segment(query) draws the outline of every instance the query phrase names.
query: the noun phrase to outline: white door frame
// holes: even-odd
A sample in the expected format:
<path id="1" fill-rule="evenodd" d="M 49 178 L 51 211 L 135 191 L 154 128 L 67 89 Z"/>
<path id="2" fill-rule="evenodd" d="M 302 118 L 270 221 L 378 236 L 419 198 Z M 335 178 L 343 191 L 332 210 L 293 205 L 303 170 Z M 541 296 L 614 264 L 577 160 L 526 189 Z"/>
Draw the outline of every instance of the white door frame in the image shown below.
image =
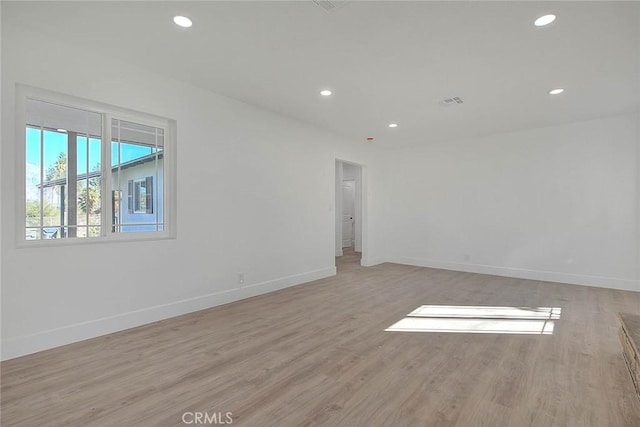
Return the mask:
<path id="1" fill-rule="evenodd" d="M 335 215 L 335 236 L 334 240 L 335 250 L 335 256 L 342 256 L 342 191 L 343 171 L 342 164 L 346 163 L 358 167 L 360 172 L 356 178 L 355 217 L 356 240 L 355 245 L 355 250 L 362 253 L 361 265 L 367 259 L 368 249 L 368 242 L 367 187 L 367 169 L 366 165 L 336 158 L 335 161 L 335 178 L 334 193 L 335 207 L 334 211 Z"/>

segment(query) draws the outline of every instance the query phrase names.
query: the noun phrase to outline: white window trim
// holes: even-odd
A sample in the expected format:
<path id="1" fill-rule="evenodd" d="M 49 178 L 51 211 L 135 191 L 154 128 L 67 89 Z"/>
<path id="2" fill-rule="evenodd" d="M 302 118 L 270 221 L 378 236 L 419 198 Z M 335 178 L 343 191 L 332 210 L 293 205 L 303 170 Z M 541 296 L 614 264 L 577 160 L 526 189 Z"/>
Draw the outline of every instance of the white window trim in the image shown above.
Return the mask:
<path id="1" fill-rule="evenodd" d="M 17 248 L 47 247 L 86 244 L 97 244 L 109 242 L 122 242 L 172 239 L 176 238 L 177 220 L 176 193 L 177 189 L 176 156 L 177 126 L 174 120 L 132 110 L 21 84 L 16 84 L 16 108 L 15 139 L 17 143 L 16 156 L 16 168 L 17 186 L 15 218 L 16 233 L 15 238 Z M 110 200 L 111 190 L 111 171 L 110 167 L 111 149 L 111 119 L 113 118 L 165 129 L 164 141 L 163 202 L 163 231 L 127 233 L 112 233 L 112 220 L 109 209 L 101 209 L 101 237 L 25 240 L 26 194 L 26 184 L 25 180 L 26 166 L 26 99 L 33 99 L 102 114 L 102 189 L 103 203 Z"/>

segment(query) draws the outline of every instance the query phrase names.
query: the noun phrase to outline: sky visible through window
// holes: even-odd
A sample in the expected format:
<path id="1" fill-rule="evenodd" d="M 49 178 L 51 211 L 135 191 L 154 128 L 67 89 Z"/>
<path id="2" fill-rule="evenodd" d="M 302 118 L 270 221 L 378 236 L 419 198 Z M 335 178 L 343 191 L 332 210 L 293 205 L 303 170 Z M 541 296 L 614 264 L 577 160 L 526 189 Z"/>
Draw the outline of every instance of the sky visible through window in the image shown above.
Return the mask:
<path id="1" fill-rule="evenodd" d="M 43 151 L 44 157 L 44 169 L 45 171 L 54 164 L 60 154 L 67 152 L 67 133 L 44 130 L 44 137 L 45 142 Z M 32 165 L 39 169 L 41 163 L 40 154 L 40 129 L 36 128 L 27 128 L 26 141 L 27 141 L 26 158 L 27 165 Z M 139 158 L 152 153 L 154 148 L 133 144 L 129 144 L 122 142 L 120 146 L 121 163 L 123 163 Z M 78 161 L 77 170 L 78 174 L 83 174 L 87 172 L 86 158 L 87 154 L 86 137 L 82 136 L 78 136 Z M 89 167 L 93 171 L 100 162 L 101 155 L 99 147 L 100 142 L 98 139 L 90 138 Z M 112 143 L 112 166 L 118 165 L 118 147 L 117 143 Z"/>
<path id="2" fill-rule="evenodd" d="M 41 168 L 44 175 L 44 180 L 47 181 L 47 172 L 56 162 L 61 154 L 68 152 L 67 146 L 68 134 L 62 132 L 44 129 L 43 160 L 40 153 L 40 128 L 26 127 L 26 200 L 31 201 L 40 201 L 40 193 L 39 186 L 41 178 Z M 156 152 L 154 148 L 137 144 L 120 143 L 120 161 L 118 161 L 118 143 L 114 141 L 111 145 L 111 165 L 115 166 Z M 79 176 L 87 173 L 87 151 L 86 136 L 77 135 L 77 172 Z M 100 140 L 96 138 L 89 138 L 89 158 L 88 167 L 90 172 L 99 170 L 101 163 L 101 155 Z"/>

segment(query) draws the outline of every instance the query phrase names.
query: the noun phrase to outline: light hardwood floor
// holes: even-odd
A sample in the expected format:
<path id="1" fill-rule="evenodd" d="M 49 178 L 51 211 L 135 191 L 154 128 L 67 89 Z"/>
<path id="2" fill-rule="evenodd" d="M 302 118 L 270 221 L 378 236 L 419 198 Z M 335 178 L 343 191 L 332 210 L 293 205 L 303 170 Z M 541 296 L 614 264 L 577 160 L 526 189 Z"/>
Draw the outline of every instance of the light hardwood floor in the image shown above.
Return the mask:
<path id="1" fill-rule="evenodd" d="M 363 268 L 357 264 L 357 255 L 351 252 L 338 260 L 338 276 L 28 356 L 2 363 L 2 426 L 166 426 L 182 425 L 183 412 L 233 413 L 233 425 L 244 426 L 577 426 L 640 426 L 640 401 L 635 395 L 617 337 L 617 312 L 640 312 L 640 293 L 541 282 L 389 264 Z M 553 335 L 520 335 L 384 332 L 388 327 L 422 304 L 562 307 Z"/>

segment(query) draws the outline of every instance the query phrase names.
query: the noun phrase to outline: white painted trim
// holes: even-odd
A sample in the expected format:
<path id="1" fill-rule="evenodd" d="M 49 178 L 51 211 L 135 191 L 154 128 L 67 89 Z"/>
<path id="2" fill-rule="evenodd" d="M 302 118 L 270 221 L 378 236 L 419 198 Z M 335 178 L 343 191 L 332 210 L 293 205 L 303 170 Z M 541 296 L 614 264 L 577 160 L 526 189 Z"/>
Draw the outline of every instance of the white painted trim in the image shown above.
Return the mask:
<path id="1" fill-rule="evenodd" d="M 259 283 L 246 285 L 241 288 L 244 294 L 241 298 L 247 298 L 278 290 L 318 280 L 329 277 L 335 276 L 337 271 L 335 267 L 329 267 L 322 269 L 298 274 Z"/>
<path id="2" fill-rule="evenodd" d="M 356 185 L 355 194 L 355 221 L 354 228 L 355 230 L 353 244 L 355 252 L 362 252 L 362 236 L 363 232 L 362 223 L 363 201 L 362 188 L 362 166 L 359 166 L 355 185 Z"/>
<path id="3" fill-rule="evenodd" d="M 341 254 L 335 256 L 343 256 L 342 245 L 342 192 L 343 170 L 342 161 L 336 158 L 335 163 L 335 172 L 334 195 L 334 212 L 335 216 L 334 221 L 335 245 L 335 254 Z"/>
<path id="4" fill-rule="evenodd" d="M 360 164 L 360 176 L 359 174 L 360 182 L 360 213 L 361 247 L 362 258 L 367 259 L 369 258 L 370 251 L 369 242 L 369 232 L 370 234 L 369 225 L 369 180 L 368 175 L 369 171 L 367 165 Z"/>
<path id="5" fill-rule="evenodd" d="M 461 263 L 414 258 L 408 257 L 390 257 L 387 262 L 407 265 L 465 272 L 493 275 L 525 279 L 569 284 L 600 287 L 614 289 L 640 292 L 640 280 L 635 280 L 574 274 L 557 272 L 534 270 L 486 265 Z"/>
<path id="6" fill-rule="evenodd" d="M 381 258 L 371 258 L 371 259 L 362 257 L 364 258 L 361 258 L 361 266 L 368 267 L 369 267 L 381 264 L 385 262 L 387 262 Z"/>
<path id="7" fill-rule="evenodd" d="M 336 250 L 335 255 L 337 257 L 343 256 L 344 254 L 341 248 L 340 250 Z"/>
<path id="8" fill-rule="evenodd" d="M 229 303 L 281 289 L 310 282 L 335 275 L 336 271 L 335 267 L 329 267 L 323 269 L 302 273 L 224 291 L 212 293 L 167 304 L 151 307 L 116 315 L 74 324 L 25 336 L 7 339 L 2 341 L 2 360 L 6 360 L 60 346 L 112 333 L 158 321 Z"/>

